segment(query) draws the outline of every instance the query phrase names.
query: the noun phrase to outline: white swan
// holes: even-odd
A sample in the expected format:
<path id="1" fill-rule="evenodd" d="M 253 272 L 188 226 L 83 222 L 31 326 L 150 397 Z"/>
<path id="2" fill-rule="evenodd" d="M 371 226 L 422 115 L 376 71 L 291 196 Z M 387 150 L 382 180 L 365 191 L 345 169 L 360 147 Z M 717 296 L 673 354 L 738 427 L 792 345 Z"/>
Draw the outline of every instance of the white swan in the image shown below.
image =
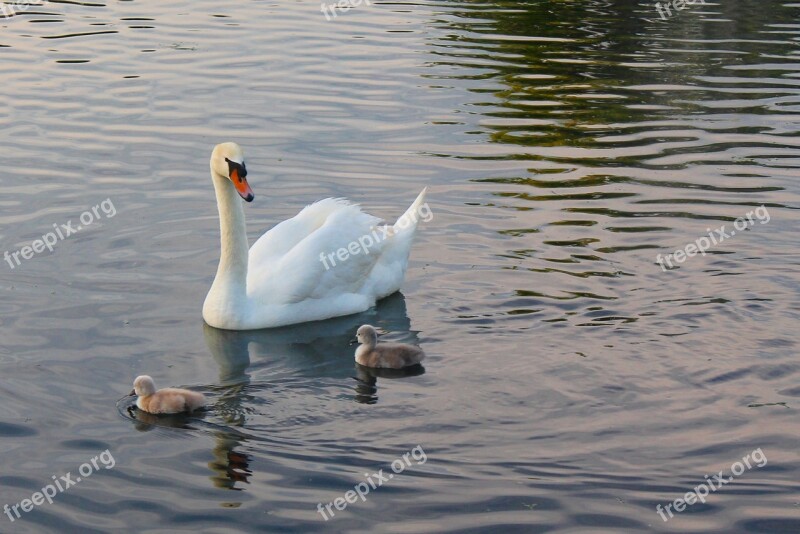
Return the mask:
<path id="1" fill-rule="evenodd" d="M 246 180 L 247 172 L 241 147 L 234 143 L 222 143 L 213 149 L 210 165 L 219 210 L 221 239 L 221 256 L 216 276 L 203 305 L 203 319 L 212 327 L 231 330 L 245 330 L 275 327 L 358 313 L 370 308 L 380 299 L 399 290 L 403 281 L 416 228 L 424 203 L 426 187 L 395 225 L 379 225 L 380 219 L 362 212 L 360 208 L 342 199 L 324 199 L 306 207 L 296 216 L 280 223 L 259 238 L 249 250 L 242 201 L 252 202 L 254 196 Z"/>

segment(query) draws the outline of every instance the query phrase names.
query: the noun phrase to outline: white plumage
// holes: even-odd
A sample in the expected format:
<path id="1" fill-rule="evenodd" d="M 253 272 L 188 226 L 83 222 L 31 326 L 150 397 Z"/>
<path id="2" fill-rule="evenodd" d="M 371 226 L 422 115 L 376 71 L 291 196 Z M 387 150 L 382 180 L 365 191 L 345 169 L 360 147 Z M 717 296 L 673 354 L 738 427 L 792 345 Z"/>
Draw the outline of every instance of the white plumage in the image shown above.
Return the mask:
<path id="1" fill-rule="evenodd" d="M 399 290 L 404 278 L 411 247 L 425 198 L 425 188 L 395 225 L 379 225 L 380 220 L 343 199 L 324 199 L 306 207 L 296 216 L 280 223 L 260 237 L 248 251 L 244 215 L 240 196 L 248 201 L 254 198 L 245 179 L 246 171 L 240 147 L 233 143 L 226 143 L 215 147 L 211 160 L 212 177 L 217 195 L 221 233 L 221 256 L 218 271 L 203 307 L 203 317 L 209 325 L 222 329 L 243 330 L 275 327 L 362 312 L 375 305 L 376 301 Z"/>

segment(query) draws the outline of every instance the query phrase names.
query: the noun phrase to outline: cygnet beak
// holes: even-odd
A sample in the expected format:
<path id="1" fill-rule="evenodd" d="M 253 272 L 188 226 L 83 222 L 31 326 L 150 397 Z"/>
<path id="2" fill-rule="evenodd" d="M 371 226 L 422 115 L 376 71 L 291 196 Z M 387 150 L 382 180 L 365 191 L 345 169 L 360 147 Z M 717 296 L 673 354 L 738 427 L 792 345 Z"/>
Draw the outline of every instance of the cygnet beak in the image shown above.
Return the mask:
<path id="1" fill-rule="evenodd" d="M 130 396 L 136 396 L 135 389 L 134 389 L 127 395 Z"/>
<path id="2" fill-rule="evenodd" d="M 356 338 L 354 338 L 350 340 L 349 344 L 351 345 L 358 344 L 358 339 Z"/>

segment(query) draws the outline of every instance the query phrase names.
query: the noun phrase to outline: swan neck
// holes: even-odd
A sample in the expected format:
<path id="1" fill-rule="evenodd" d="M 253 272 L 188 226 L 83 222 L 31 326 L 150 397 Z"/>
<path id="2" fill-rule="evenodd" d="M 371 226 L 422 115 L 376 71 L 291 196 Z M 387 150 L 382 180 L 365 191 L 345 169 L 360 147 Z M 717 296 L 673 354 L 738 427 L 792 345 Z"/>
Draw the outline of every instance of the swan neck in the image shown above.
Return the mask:
<path id="1" fill-rule="evenodd" d="M 241 199 L 228 179 L 212 170 L 212 177 L 216 193 L 219 214 L 220 226 L 221 252 L 220 261 L 215 281 L 224 278 L 239 285 L 244 291 L 247 275 L 248 247 L 245 218 Z"/>

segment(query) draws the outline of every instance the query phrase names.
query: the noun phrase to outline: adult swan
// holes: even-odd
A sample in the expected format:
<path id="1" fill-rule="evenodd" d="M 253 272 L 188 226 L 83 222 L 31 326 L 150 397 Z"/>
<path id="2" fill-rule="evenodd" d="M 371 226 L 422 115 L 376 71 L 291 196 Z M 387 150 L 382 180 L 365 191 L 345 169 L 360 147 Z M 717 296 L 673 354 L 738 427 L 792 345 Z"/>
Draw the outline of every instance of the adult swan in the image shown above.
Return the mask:
<path id="1" fill-rule="evenodd" d="M 221 239 L 221 255 L 218 270 L 203 307 L 203 319 L 212 327 L 231 330 L 261 329 L 318 320 L 361 312 L 375 305 L 376 301 L 399 290 L 403 281 L 413 240 L 420 214 L 431 215 L 425 200 L 425 188 L 404 215 L 393 225 L 379 225 L 380 219 L 362 212 L 360 208 L 342 199 L 324 199 L 306 207 L 296 216 L 280 223 L 260 237 L 249 250 L 242 201 L 252 202 L 254 195 L 246 180 L 247 172 L 241 147 L 234 143 L 223 143 L 214 148 L 209 162 L 219 210 Z"/>

